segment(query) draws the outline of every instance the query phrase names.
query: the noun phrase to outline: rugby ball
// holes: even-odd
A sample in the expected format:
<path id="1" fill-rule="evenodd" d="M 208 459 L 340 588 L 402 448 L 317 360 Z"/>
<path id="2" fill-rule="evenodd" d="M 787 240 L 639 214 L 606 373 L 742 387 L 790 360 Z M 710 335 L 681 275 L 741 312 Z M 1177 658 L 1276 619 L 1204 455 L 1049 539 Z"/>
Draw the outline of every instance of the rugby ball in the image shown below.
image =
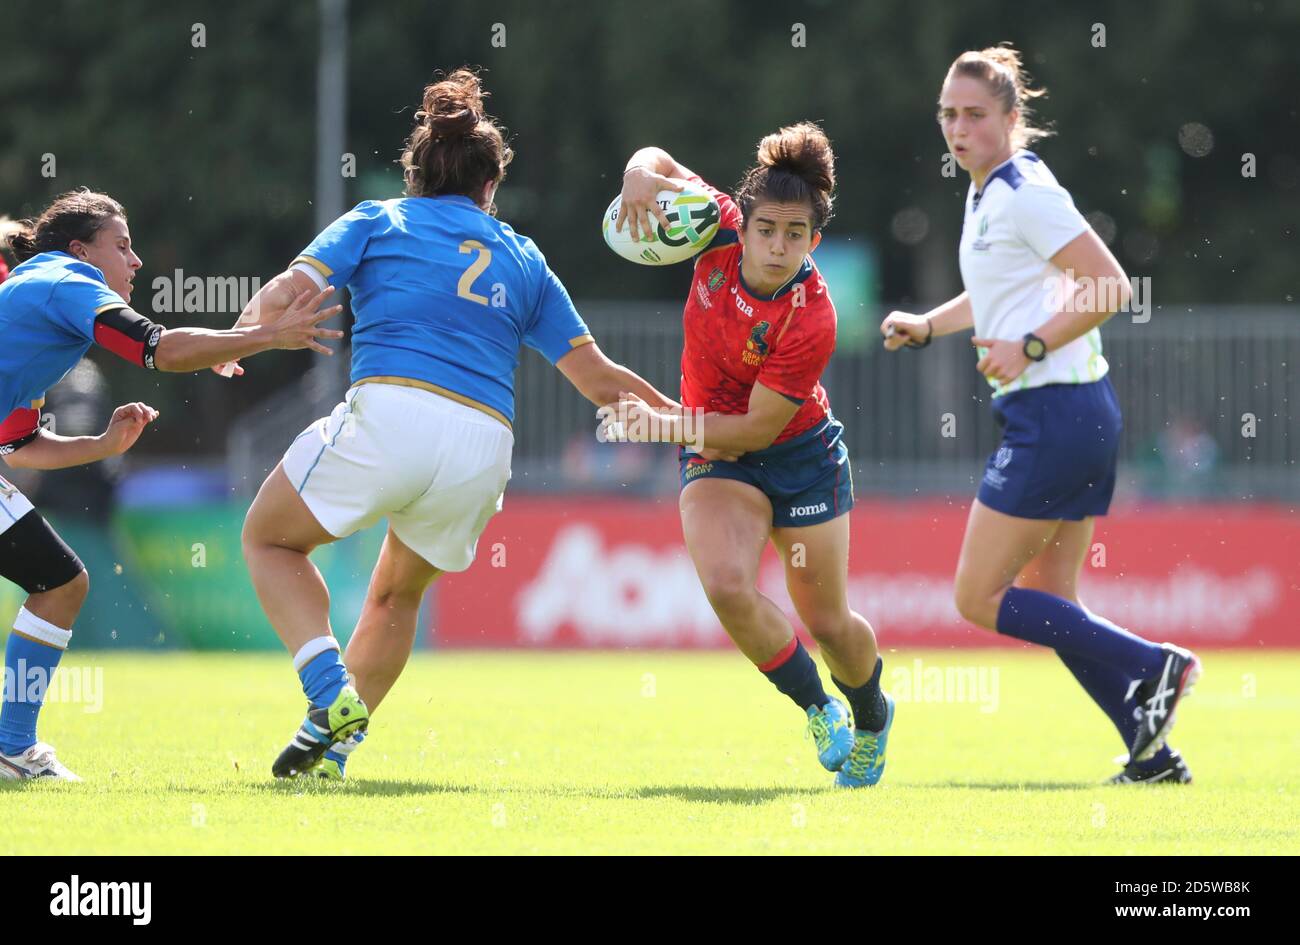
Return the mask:
<path id="1" fill-rule="evenodd" d="M 654 233 L 652 239 L 635 241 L 631 238 L 630 227 L 625 220 L 620 232 L 614 229 L 621 205 L 621 195 L 614 198 L 604 215 L 602 230 L 607 245 L 622 258 L 642 265 L 669 265 L 690 259 L 706 247 L 717 232 L 720 220 L 720 208 L 715 198 L 705 190 L 689 182 L 683 182 L 683 191 L 662 190 L 656 200 L 670 223 L 667 229 L 656 219 L 652 219 Z"/>

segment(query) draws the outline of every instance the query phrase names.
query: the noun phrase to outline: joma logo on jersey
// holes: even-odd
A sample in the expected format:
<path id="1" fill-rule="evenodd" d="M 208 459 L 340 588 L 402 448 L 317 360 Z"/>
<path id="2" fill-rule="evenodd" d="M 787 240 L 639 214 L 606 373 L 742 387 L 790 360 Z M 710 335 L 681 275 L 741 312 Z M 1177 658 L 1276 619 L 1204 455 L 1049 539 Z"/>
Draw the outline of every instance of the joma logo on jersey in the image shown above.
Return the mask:
<path id="1" fill-rule="evenodd" d="M 738 293 L 737 288 L 733 285 L 731 292 L 737 308 L 743 312 L 748 317 L 752 317 L 753 313 L 753 307 L 742 299 Z"/>
<path id="2" fill-rule="evenodd" d="M 752 328 L 750 337 L 746 342 L 746 349 L 742 353 L 742 361 L 746 364 L 752 366 L 759 366 L 768 353 L 769 347 L 765 337 L 771 326 L 768 321 L 762 320 Z"/>

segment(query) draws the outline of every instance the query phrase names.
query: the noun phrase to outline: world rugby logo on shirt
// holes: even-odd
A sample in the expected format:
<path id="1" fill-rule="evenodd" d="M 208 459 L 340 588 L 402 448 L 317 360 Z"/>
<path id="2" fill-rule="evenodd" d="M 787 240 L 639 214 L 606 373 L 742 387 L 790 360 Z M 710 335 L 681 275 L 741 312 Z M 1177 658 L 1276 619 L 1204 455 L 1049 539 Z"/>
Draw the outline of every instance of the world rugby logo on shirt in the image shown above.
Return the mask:
<path id="1" fill-rule="evenodd" d="M 994 463 L 995 468 L 1004 470 L 1011 460 L 1013 455 L 1013 449 L 1009 447 L 1000 447 L 995 454 Z"/>
<path id="2" fill-rule="evenodd" d="M 697 282 L 695 286 L 697 298 L 701 306 L 706 309 L 711 308 L 712 302 L 708 292 L 704 289 L 704 284 Z"/>
<path id="3" fill-rule="evenodd" d="M 971 245 L 971 250 L 975 252 L 986 252 L 992 247 L 992 243 L 982 238 L 986 235 L 989 225 L 988 216 L 986 212 L 980 219 L 977 229 L 977 238 Z"/>

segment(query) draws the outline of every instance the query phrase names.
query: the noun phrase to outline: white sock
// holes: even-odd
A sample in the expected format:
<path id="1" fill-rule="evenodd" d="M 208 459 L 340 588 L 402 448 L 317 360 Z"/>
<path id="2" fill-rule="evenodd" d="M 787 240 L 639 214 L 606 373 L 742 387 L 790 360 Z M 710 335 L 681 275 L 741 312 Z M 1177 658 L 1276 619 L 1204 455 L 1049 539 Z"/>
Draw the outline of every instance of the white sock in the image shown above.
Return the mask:
<path id="1" fill-rule="evenodd" d="M 60 628 L 28 611 L 25 607 L 20 607 L 13 624 L 13 629 L 30 638 L 61 650 L 66 650 L 72 634 L 72 630 Z"/>
<path id="2" fill-rule="evenodd" d="M 324 635 L 308 641 L 294 654 L 293 663 L 295 670 L 300 672 L 315 657 L 330 650 L 341 651 L 337 640 L 332 635 Z"/>
<path id="3" fill-rule="evenodd" d="M 351 735 L 346 739 L 340 742 L 334 742 L 330 749 L 346 757 L 352 753 L 361 743 L 365 737 L 366 732 L 358 732 Z"/>

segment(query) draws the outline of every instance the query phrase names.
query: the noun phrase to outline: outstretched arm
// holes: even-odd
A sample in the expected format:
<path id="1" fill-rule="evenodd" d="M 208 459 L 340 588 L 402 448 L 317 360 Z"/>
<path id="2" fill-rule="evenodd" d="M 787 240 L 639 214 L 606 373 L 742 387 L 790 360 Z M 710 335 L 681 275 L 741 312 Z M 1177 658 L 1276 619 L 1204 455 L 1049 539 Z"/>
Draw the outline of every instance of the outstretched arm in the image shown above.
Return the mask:
<path id="1" fill-rule="evenodd" d="M 93 339 L 96 344 L 139 366 L 169 372 L 189 372 L 218 365 L 272 349 L 292 349 L 308 347 L 325 354 L 333 354 L 319 340 L 340 337 L 342 332 L 320 327 L 320 322 L 338 313 L 340 306 L 317 310 L 332 290 L 317 292 L 313 286 L 311 291 L 302 292 L 285 302 L 269 306 L 261 323 L 221 330 L 193 327 L 165 328 L 122 304 L 106 306 L 94 317 Z"/>
<path id="2" fill-rule="evenodd" d="M 275 276 L 250 299 L 231 330 L 235 331 L 257 327 L 275 325 L 288 316 L 295 303 L 307 295 L 312 296 L 321 295 L 313 304 L 318 305 L 332 294 L 333 288 L 297 269 L 289 269 Z M 237 362 L 241 354 L 210 365 L 215 372 L 227 377 L 242 375 L 244 370 Z M 343 331 L 319 329 L 315 337 L 321 339 L 342 337 Z M 322 312 L 319 321 L 329 318 L 342 309 L 337 305 Z M 320 345 L 300 345 L 296 347 L 310 347 L 328 355 L 334 353 Z"/>
<path id="3" fill-rule="evenodd" d="M 594 342 L 584 344 L 565 355 L 556 362 L 556 366 L 579 392 L 598 406 L 617 403 L 622 392 L 632 392 L 654 408 L 680 412 L 680 404 L 665 395 L 629 369 L 608 359 Z"/>

